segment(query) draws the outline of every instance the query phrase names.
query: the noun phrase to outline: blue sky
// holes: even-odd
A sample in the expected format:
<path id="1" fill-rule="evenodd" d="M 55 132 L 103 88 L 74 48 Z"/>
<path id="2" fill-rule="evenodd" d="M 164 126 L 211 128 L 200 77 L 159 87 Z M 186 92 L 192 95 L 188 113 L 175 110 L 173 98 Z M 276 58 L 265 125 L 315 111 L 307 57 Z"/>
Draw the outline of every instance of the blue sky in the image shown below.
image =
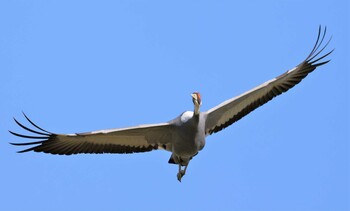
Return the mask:
<path id="1" fill-rule="evenodd" d="M 1 168 L 0 210 L 350 210 L 349 179 L 349 89 L 349 30 L 350 10 L 348 1 L 265 0 L 261 1 L 101 1 L 11 1 L 0 1 L 0 107 L 0 156 Z M 225 100 L 240 94 L 292 68 L 304 59 L 313 47 L 319 24 L 328 27 L 328 36 L 334 35 L 328 49 L 337 49 L 330 57 L 332 61 L 311 74 L 299 85 L 255 111 L 227 129 L 207 138 L 207 145 L 191 162 L 182 183 L 176 180 L 177 166 L 167 164 L 170 153 L 163 151 L 129 155 L 92 155 L 58 156 L 40 153 L 16 154 L 20 149 L 7 143 L 25 141 L 10 135 L 7 130 L 23 132 L 12 120 L 12 116 L 25 123 L 21 111 L 25 112 L 32 120 L 45 129 L 58 133 L 71 133 L 168 121 L 184 111 L 193 109 L 190 94 L 194 91 L 201 91 L 203 103 L 202 110 L 207 110 Z"/>

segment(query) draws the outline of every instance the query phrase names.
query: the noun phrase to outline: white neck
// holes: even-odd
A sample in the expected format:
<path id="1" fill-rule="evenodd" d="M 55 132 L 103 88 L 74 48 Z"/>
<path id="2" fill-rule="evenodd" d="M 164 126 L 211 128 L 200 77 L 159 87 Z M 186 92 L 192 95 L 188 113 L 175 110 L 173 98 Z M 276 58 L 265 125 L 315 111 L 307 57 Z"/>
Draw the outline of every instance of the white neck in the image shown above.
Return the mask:
<path id="1" fill-rule="evenodd" d="M 194 106 L 194 115 L 199 115 L 200 111 L 200 105 L 196 104 Z"/>

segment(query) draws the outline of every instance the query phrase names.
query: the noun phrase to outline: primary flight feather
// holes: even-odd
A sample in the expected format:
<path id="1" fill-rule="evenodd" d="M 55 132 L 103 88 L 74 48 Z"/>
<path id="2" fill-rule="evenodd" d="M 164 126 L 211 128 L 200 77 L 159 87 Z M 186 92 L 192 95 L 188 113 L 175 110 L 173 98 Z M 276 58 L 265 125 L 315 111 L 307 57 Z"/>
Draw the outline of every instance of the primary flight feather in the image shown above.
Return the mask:
<path id="1" fill-rule="evenodd" d="M 185 174 L 189 162 L 205 145 L 205 140 L 206 136 L 216 133 L 232 124 L 262 105 L 284 92 L 288 91 L 319 66 L 324 65 L 331 60 L 321 61 L 333 51 L 320 55 L 328 45 L 331 39 L 330 39 L 323 45 L 326 33 L 326 27 L 323 31 L 320 26 L 316 42 L 311 52 L 305 60 L 292 69 L 279 76 L 256 87 L 236 97 L 232 98 L 205 112 L 200 112 L 200 107 L 202 103 L 201 95 L 197 92 L 192 93 L 192 99 L 194 106 L 194 110 L 185 112 L 176 118 L 166 123 L 143 125 L 132 127 L 71 134 L 56 134 L 43 129 L 35 124 L 24 114 L 25 117 L 35 130 L 24 125 L 14 119 L 17 124 L 24 129 L 32 133 L 34 135 L 24 135 L 10 131 L 9 132 L 16 136 L 32 139 L 38 139 L 39 141 L 20 143 L 11 143 L 17 146 L 30 146 L 19 153 L 31 151 L 63 155 L 69 155 L 81 153 L 128 153 L 145 152 L 160 149 L 166 150 L 172 153 L 168 163 L 177 164 L 179 169 L 177 175 L 179 182 Z"/>

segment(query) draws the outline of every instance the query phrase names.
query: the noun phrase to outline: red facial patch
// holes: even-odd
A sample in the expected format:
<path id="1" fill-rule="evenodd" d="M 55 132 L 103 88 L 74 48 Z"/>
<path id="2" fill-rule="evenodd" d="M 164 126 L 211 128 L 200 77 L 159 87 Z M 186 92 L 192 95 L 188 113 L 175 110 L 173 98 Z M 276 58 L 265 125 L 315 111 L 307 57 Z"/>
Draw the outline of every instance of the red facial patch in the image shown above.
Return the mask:
<path id="1" fill-rule="evenodd" d="M 197 100 L 200 105 L 201 103 L 201 96 L 199 92 L 194 92 L 193 94 L 197 95 Z"/>

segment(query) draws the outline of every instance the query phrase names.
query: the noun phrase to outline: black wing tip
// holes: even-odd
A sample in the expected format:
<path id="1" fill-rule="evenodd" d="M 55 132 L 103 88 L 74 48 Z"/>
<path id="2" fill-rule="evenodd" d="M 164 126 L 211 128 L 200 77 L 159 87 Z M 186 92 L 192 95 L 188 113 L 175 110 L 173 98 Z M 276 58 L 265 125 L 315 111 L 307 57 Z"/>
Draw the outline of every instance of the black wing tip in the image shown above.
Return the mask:
<path id="1" fill-rule="evenodd" d="M 332 35 L 325 44 L 323 44 L 326 36 L 327 30 L 327 26 L 322 27 L 322 25 L 319 25 L 318 35 L 315 43 L 313 48 L 308 56 L 305 60 L 305 62 L 314 66 L 320 66 L 329 62 L 331 60 L 330 59 L 324 62 L 322 62 L 316 63 L 319 61 L 330 55 L 335 49 L 334 48 L 328 52 L 320 56 L 319 56 L 326 48 L 329 44 L 333 37 Z M 322 29 L 323 27 L 323 31 Z"/>
<path id="2" fill-rule="evenodd" d="M 20 150 L 22 151 L 17 151 L 17 153 L 23 153 L 35 150 L 32 148 L 28 148 L 30 149 Z"/>
<path id="3" fill-rule="evenodd" d="M 31 139 L 46 139 L 50 137 L 49 135 L 47 136 L 34 136 L 24 135 L 10 131 L 9 131 L 11 134 L 19 137 Z"/>
<path id="4" fill-rule="evenodd" d="M 48 131 L 43 129 L 37 125 L 32 121 L 31 121 L 27 115 L 22 111 L 22 112 L 24 116 L 31 125 L 32 123 L 32 127 L 33 126 L 40 130 L 49 134 L 54 134 Z"/>
<path id="5" fill-rule="evenodd" d="M 39 145 L 49 140 L 53 137 L 57 135 L 56 134 L 49 132 L 41 128 L 32 122 L 24 112 L 22 110 L 22 112 L 24 116 L 31 125 L 38 129 L 39 130 L 34 130 L 22 124 L 15 118 L 13 118 L 17 125 L 18 125 L 25 130 L 32 133 L 33 134 L 38 134 L 34 136 L 32 135 L 25 135 L 8 130 L 8 132 L 15 136 L 23 138 L 34 139 L 41 139 L 43 140 L 33 142 L 15 143 L 11 142 L 10 144 L 16 146 L 17 146 L 38 145 L 39 143 Z M 34 147 L 20 151 L 18 151 L 18 153 L 22 153 L 34 150 L 35 147 Z"/>
<path id="6" fill-rule="evenodd" d="M 47 140 L 42 140 L 44 141 L 29 142 L 20 143 L 16 143 L 10 142 L 9 144 L 16 146 L 22 146 L 31 145 L 40 144 L 46 141 Z"/>

